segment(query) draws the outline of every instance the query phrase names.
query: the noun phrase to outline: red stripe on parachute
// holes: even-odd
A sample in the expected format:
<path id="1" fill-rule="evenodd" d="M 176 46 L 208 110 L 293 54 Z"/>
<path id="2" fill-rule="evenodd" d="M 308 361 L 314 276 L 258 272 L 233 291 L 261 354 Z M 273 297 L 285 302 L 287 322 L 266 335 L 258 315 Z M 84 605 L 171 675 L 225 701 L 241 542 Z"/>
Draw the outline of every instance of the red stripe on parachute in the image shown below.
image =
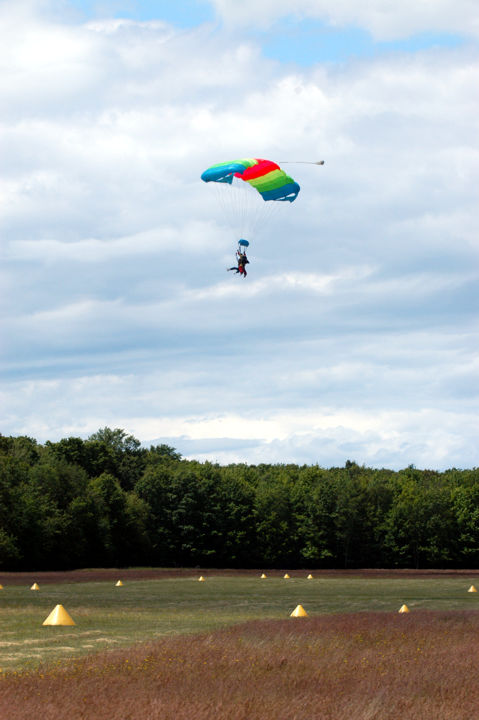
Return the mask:
<path id="1" fill-rule="evenodd" d="M 245 181 L 249 181 L 266 175 L 271 172 L 275 170 L 280 169 L 279 165 L 269 160 L 257 159 L 257 164 L 253 166 L 246 168 L 243 173 L 235 173 L 235 177 L 239 177 Z"/>

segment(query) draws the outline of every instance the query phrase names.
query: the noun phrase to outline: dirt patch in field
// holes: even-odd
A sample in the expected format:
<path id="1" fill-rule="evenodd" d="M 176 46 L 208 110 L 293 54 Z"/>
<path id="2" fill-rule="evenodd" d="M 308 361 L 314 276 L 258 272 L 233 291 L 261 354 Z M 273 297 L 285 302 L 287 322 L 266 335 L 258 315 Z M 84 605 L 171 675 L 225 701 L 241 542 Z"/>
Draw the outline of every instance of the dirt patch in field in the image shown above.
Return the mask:
<path id="1" fill-rule="evenodd" d="M 255 577 L 265 571 L 269 577 L 283 577 L 284 573 L 288 572 L 292 578 L 301 577 L 310 572 L 317 578 L 324 577 L 419 578 L 464 577 L 471 578 L 475 577 L 479 578 L 479 569 L 470 570 L 428 570 L 406 569 L 399 570 L 383 569 L 328 570 L 320 569 L 296 569 L 287 568 L 270 570 L 266 568 L 256 569 L 179 568 L 134 568 L 110 569 L 90 569 L 66 571 L 18 572 L 0 572 L 0 583 L 4 585 L 25 585 L 30 586 L 34 582 L 40 584 L 50 584 L 123 580 L 145 580 L 195 577 L 201 575 L 232 577 L 237 576 L 248 576 Z"/>

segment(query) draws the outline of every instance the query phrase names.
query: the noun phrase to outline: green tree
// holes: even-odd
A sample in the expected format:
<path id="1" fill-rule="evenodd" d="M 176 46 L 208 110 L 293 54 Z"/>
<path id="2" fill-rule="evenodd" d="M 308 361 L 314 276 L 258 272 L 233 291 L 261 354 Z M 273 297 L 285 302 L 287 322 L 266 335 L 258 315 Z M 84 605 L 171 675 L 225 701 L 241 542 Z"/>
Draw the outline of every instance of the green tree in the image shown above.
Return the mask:
<path id="1" fill-rule="evenodd" d="M 19 488 L 27 480 L 29 468 L 27 464 L 0 451 L 0 567 L 10 570 L 17 567 L 22 555 L 18 539 L 19 522 L 21 517 L 21 498 Z"/>
<path id="2" fill-rule="evenodd" d="M 385 530 L 385 545 L 388 550 L 391 564 L 409 567 L 445 567 L 451 562 L 456 526 L 451 501 L 451 489 L 446 485 L 442 485 L 438 476 L 429 476 L 411 467 L 399 474 L 398 491 L 384 524 Z"/>
<path id="3" fill-rule="evenodd" d="M 337 489 L 335 518 L 337 545 L 337 553 L 338 559 L 345 567 L 361 565 L 364 554 L 364 547 L 368 542 L 368 533 L 367 508 L 365 489 L 363 478 L 364 468 L 360 468 L 355 462 L 347 461 L 344 469 L 340 472 L 336 485 Z"/>
<path id="4" fill-rule="evenodd" d="M 148 464 L 157 464 L 161 462 L 180 462 L 183 456 L 174 448 L 166 444 L 161 444 L 154 446 L 150 446 L 147 457 Z"/>
<path id="5" fill-rule="evenodd" d="M 59 461 L 63 461 L 71 465 L 76 465 L 84 469 L 88 474 L 90 469 L 90 461 L 87 444 L 81 438 L 75 437 L 69 437 L 56 442 L 47 441 L 45 445 L 48 452 Z"/>
<path id="6" fill-rule="evenodd" d="M 260 479 L 256 488 L 254 514 L 256 521 L 257 550 L 258 556 L 265 566 L 278 567 L 291 565 L 298 556 L 296 529 L 294 525 L 294 516 L 292 511 L 291 486 L 287 473 L 282 467 L 279 473 L 273 472 L 266 474 Z"/>
<path id="7" fill-rule="evenodd" d="M 0 453 L 4 454 L 26 463 L 30 466 L 39 460 L 41 452 L 41 449 L 36 440 L 26 436 L 12 437 L 8 437 L 0 435 Z"/>
<path id="8" fill-rule="evenodd" d="M 95 542 L 102 564 L 111 565 L 118 567 L 125 566 L 126 549 L 128 544 L 127 539 L 128 524 L 126 510 L 127 501 L 126 494 L 115 477 L 108 473 L 103 473 L 98 477 L 90 480 L 88 486 L 88 495 L 93 500 L 94 506 L 96 535 Z"/>
<path id="9" fill-rule="evenodd" d="M 239 466 L 222 467 L 219 479 L 218 494 L 215 519 L 217 541 L 216 546 L 216 556 L 220 564 L 225 566 L 248 567 L 255 563 L 257 556 L 257 539 L 254 512 L 255 495 L 254 490 L 244 473 L 244 468 Z"/>
<path id="10" fill-rule="evenodd" d="M 479 482 L 478 484 L 455 487 L 452 493 L 452 510 L 454 514 L 457 525 L 456 546 L 456 554 L 458 562 L 464 566 L 469 567 L 478 567 L 479 563 Z"/>
<path id="11" fill-rule="evenodd" d="M 336 488 L 333 477 L 327 472 L 315 467 L 307 467 L 302 470 L 299 480 L 292 491 L 292 500 L 294 516 L 299 540 L 299 548 L 300 562 L 309 567 L 320 566 L 330 566 L 334 564 L 336 551 L 335 523 L 336 509 Z"/>
<path id="12" fill-rule="evenodd" d="M 90 477 L 98 476 L 105 472 L 117 478 L 122 488 L 126 490 L 132 490 L 144 471 L 147 459 L 147 451 L 141 447 L 141 442 L 121 429 L 112 429 L 105 427 L 90 436 L 86 442 L 89 473 Z"/>
<path id="13" fill-rule="evenodd" d="M 158 463 L 160 464 L 149 464 L 135 487 L 135 492 L 148 509 L 146 520 L 146 528 L 149 540 L 149 562 L 158 565 L 175 564 L 176 538 L 176 531 L 172 521 L 171 505 L 174 500 L 170 492 L 172 472 L 168 464 Z"/>

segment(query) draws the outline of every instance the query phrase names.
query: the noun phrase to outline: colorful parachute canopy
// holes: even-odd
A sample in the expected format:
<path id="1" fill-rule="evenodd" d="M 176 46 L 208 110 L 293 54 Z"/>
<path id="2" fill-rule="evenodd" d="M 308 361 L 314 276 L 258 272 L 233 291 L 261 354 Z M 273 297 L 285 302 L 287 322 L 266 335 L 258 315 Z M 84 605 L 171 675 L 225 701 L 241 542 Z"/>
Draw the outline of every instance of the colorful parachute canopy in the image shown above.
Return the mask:
<path id="1" fill-rule="evenodd" d="M 255 188 L 265 201 L 273 200 L 294 202 L 300 190 L 300 186 L 275 163 L 269 160 L 249 158 L 213 165 L 202 173 L 201 179 L 206 182 L 232 183 L 234 177 L 240 178 Z"/>
<path id="2" fill-rule="evenodd" d="M 240 247 L 248 247 L 250 242 L 244 239 L 240 239 L 238 243 Z"/>

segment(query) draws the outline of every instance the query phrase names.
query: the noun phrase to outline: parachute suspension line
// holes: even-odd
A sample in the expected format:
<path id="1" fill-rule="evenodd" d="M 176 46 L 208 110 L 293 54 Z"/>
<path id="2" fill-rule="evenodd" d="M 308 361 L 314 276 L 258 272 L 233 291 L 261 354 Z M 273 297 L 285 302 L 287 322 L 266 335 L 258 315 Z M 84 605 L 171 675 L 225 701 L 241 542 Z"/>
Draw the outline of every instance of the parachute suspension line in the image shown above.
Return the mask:
<path id="1" fill-rule="evenodd" d="M 227 227 L 233 227 L 239 237 L 247 238 L 256 230 L 265 217 L 265 204 L 262 199 L 255 190 L 241 179 L 235 178 L 232 183 L 212 183 L 223 223 Z M 266 203 L 267 206 L 273 203 Z"/>
<path id="2" fill-rule="evenodd" d="M 227 191 L 227 186 L 223 183 L 212 183 L 217 200 L 217 204 L 220 209 L 220 212 L 222 220 L 225 225 L 229 225 L 229 220 L 230 212 L 232 209 L 232 199 Z"/>
<path id="3" fill-rule="evenodd" d="M 321 161 L 278 161 L 281 165 L 286 164 L 311 164 L 319 166 L 326 164 L 324 160 Z"/>
<path id="4" fill-rule="evenodd" d="M 229 188 L 230 192 L 230 196 L 234 201 L 233 214 L 234 216 L 236 229 L 242 238 L 247 239 L 251 239 L 256 233 L 261 225 L 264 225 L 270 210 L 271 206 L 276 204 L 271 202 L 265 202 L 254 188 L 240 178 L 235 178 L 232 184 Z"/>
<path id="5" fill-rule="evenodd" d="M 299 185 L 280 168 L 277 163 L 262 159 L 248 158 L 214 165 L 203 172 L 201 178 L 204 182 L 213 184 L 225 226 L 233 226 L 238 234 L 236 240 L 249 240 L 254 232 L 260 228 L 262 233 L 267 219 L 281 207 L 288 207 L 296 198 L 300 189 Z M 314 162 L 308 161 L 297 161 L 312 164 L 323 164 L 323 161 Z"/>
<path id="6" fill-rule="evenodd" d="M 235 178 L 230 188 L 230 196 L 236 196 L 236 216 L 238 229 L 242 237 L 250 241 L 254 240 L 261 227 L 270 227 L 272 218 L 282 213 L 289 204 L 288 202 L 281 202 L 269 200 L 265 201 L 259 194 L 255 188 L 240 178 Z"/>

